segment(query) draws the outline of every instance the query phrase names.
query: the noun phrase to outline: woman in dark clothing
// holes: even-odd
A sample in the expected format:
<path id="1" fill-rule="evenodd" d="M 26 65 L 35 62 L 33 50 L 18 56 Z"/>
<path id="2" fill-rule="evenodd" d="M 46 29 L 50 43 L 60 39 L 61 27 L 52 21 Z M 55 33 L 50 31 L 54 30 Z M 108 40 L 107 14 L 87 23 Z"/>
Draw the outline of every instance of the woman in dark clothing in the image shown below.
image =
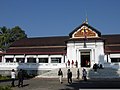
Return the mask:
<path id="1" fill-rule="evenodd" d="M 21 68 L 20 71 L 18 73 L 18 87 L 20 87 L 20 84 L 22 88 L 23 86 L 23 78 L 24 80 L 23 70 Z"/>
<path id="2" fill-rule="evenodd" d="M 87 81 L 86 75 L 87 77 L 87 73 L 86 69 L 83 68 L 83 72 L 82 70 L 83 76 L 82 76 L 85 82 L 86 81 Z"/>
<path id="3" fill-rule="evenodd" d="M 68 69 L 67 78 L 68 76 L 68 83 L 72 83 L 72 71 L 71 73 L 70 69 Z"/>

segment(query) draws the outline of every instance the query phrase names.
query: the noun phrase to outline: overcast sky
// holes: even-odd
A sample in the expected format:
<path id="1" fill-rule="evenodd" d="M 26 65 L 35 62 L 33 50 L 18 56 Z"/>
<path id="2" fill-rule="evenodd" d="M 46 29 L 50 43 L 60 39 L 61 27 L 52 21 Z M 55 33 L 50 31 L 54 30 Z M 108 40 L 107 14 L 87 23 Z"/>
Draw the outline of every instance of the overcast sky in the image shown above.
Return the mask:
<path id="1" fill-rule="evenodd" d="M 5 26 L 8 28 L 11 28 L 15 26 L 20 26 L 25 32 L 28 36 L 29 37 L 38 37 L 57 36 L 68 36 L 70 32 L 72 32 L 77 26 L 81 25 L 86 18 L 86 16 L 88 17 L 88 21 L 89 25 L 90 25 L 98 30 L 103 34 L 120 34 L 120 0 L 0 0 L 0 27 Z"/>

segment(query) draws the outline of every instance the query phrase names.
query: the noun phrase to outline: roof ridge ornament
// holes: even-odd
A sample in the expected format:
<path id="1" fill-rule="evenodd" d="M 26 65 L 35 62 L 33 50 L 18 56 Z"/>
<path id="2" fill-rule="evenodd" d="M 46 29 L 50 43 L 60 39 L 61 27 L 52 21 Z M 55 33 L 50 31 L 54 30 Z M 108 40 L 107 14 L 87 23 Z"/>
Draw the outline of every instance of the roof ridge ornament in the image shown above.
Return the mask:
<path id="1" fill-rule="evenodd" d="M 86 19 L 85 23 L 88 24 L 88 17 L 86 15 Z"/>
<path id="2" fill-rule="evenodd" d="M 84 22 L 82 23 L 88 24 L 88 20 L 87 11 L 86 14 L 86 18 Z"/>
<path id="3" fill-rule="evenodd" d="M 88 24 L 88 18 L 86 16 L 86 20 L 82 23 Z"/>

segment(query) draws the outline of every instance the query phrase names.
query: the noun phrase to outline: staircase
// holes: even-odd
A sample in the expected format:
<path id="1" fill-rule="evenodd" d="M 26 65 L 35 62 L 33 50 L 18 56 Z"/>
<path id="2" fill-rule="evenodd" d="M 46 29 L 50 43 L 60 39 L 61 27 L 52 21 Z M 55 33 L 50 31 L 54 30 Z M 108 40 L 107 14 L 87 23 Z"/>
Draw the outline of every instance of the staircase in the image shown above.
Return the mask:
<path id="1" fill-rule="evenodd" d="M 109 68 L 99 69 L 98 68 L 97 72 L 94 72 L 94 70 L 90 68 L 86 68 L 87 72 L 87 77 L 90 78 L 120 78 L 120 70 L 115 69 L 108 67 Z M 59 67 L 58 69 L 54 69 L 41 75 L 36 76 L 36 78 L 58 78 L 58 73 Z M 70 68 L 71 72 L 72 70 L 72 78 L 76 78 L 77 76 L 77 72 L 78 68 Z M 61 69 L 63 72 L 63 78 L 67 78 L 67 71 L 69 68 L 61 68 Z M 80 78 L 82 78 L 82 69 L 84 68 L 79 68 L 80 74 Z"/>
<path id="2" fill-rule="evenodd" d="M 98 69 L 97 72 L 93 72 L 95 71 L 92 69 L 89 70 L 88 75 L 89 78 L 120 78 L 120 70 L 115 69 L 108 67 L 110 68 Z"/>

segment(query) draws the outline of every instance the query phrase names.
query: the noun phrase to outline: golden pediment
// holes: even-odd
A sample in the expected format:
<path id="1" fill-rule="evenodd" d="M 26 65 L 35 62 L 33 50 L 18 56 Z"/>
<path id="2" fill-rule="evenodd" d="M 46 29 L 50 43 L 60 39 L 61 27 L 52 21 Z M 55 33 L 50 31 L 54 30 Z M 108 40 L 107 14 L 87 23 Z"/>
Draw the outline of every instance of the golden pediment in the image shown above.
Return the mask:
<path id="1" fill-rule="evenodd" d="M 85 38 L 83 37 L 91 38 L 98 37 L 97 33 L 93 31 L 88 28 L 85 29 L 83 28 L 79 30 L 78 29 L 75 33 L 74 31 L 73 38 Z"/>

